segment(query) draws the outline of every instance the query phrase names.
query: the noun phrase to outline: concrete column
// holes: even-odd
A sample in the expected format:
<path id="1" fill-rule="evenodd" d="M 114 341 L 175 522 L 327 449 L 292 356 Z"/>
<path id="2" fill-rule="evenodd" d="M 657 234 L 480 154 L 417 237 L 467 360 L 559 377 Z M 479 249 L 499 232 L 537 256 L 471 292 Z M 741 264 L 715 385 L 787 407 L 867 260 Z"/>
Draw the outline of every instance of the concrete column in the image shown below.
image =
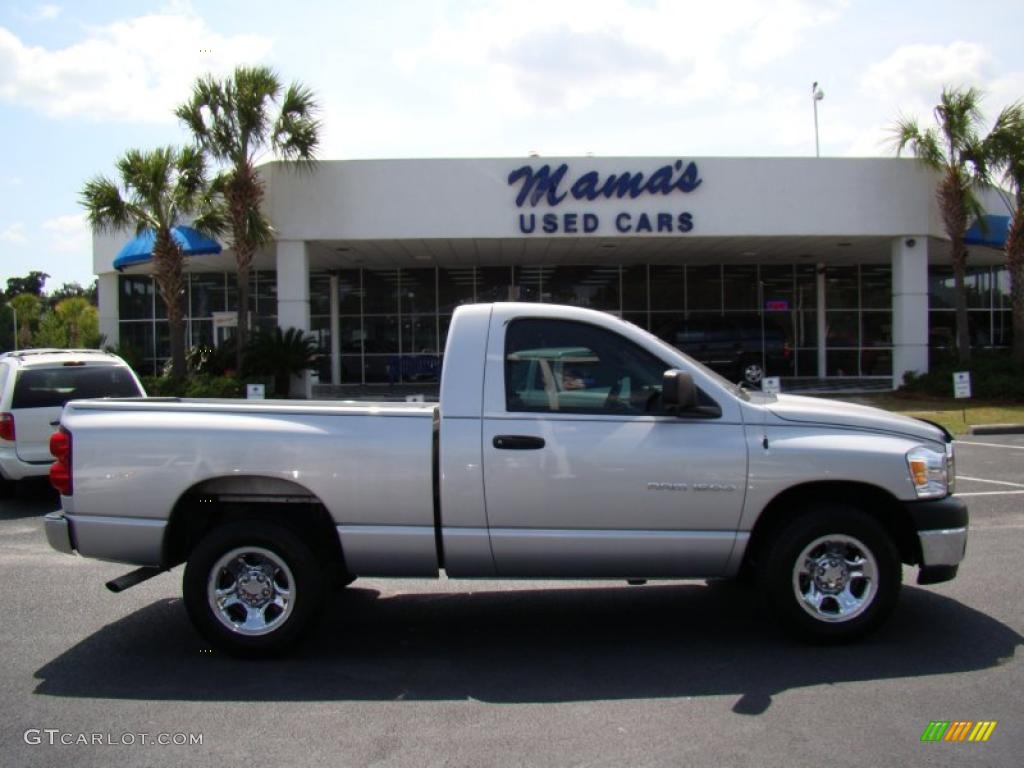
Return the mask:
<path id="1" fill-rule="evenodd" d="M 305 241 L 279 241 L 276 245 L 277 250 L 276 258 L 277 303 L 278 326 L 284 329 L 292 327 L 306 331 L 310 331 L 309 262 L 308 250 Z"/>
<path id="2" fill-rule="evenodd" d="M 278 326 L 283 329 L 296 328 L 306 332 L 310 331 L 309 262 L 309 253 L 305 241 L 278 241 L 276 245 L 277 319 Z M 309 397 L 309 371 L 298 377 L 293 377 L 289 394 Z"/>
<path id="3" fill-rule="evenodd" d="M 105 338 L 104 344 L 116 348 L 119 344 L 119 274 L 115 272 L 98 275 L 98 295 L 99 331 Z"/>
<path id="4" fill-rule="evenodd" d="M 817 350 L 817 378 L 825 378 L 827 374 L 827 353 L 826 338 L 827 334 L 826 307 L 826 265 L 820 262 L 816 267 L 816 328 L 818 345 Z"/>
<path id="5" fill-rule="evenodd" d="M 905 236 L 893 240 L 891 246 L 892 269 L 893 351 L 893 387 L 898 387 L 902 384 L 904 374 L 909 371 L 924 373 L 928 371 L 928 255 L 927 238 L 923 236 Z"/>

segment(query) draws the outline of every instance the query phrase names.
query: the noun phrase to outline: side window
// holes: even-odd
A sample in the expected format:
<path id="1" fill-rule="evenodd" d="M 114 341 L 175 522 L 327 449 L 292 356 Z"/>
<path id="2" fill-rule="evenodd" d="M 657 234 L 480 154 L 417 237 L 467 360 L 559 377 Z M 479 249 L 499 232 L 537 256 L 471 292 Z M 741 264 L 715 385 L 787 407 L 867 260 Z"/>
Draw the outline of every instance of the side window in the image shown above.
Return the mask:
<path id="1" fill-rule="evenodd" d="M 522 319 L 511 322 L 506 334 L 505 365 L 506 409 L 512 411 L 646 415 L 662 413 L 661 398 L 662 376 L 669 366 L 649 353 L 615 333 L 585 323 L 542 319 Z"/>

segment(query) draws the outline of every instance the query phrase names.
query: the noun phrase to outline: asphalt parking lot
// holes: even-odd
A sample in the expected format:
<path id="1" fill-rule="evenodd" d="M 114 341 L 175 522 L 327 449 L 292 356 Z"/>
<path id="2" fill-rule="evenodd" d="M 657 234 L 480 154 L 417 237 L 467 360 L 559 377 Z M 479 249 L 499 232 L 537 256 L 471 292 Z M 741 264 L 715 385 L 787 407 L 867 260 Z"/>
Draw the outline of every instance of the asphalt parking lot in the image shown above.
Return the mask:
<path id="1" fill-rule="evenodd" d="M 0 764 L 14 766 L 430 765 L 1019 766 L 1024 748 L 1024 671 L 1019 650 L 1024 633 L 1024 436 L 968 437 L 958 447 L 958 490 L 973 512 L 968 558 L 954 582 L 917 588 L 910 568 L 896 617 L 865 642 L 844 648 L 796 645 L 769 623 L 753 593 L 729 585 L 659 582 L 640 587 L 582 582 L 525 583 L 360 580 L 336 597 L 316 636 L 289 660 L 242 662 L 211 653 L 190 627 L 179 597 L 180 568 L 116 596 L 102 584 L 128 568 L 57 554 L 45 544 L 40 517 L 57 503 L 44 484 L 21 490 L 15 499 L 0 501 L 0 649 Z M 987 743 L 921 743 L 923 730 L 934 720 L 997 721 Z M 162 734 L 170 741 L 201 737 L 202 744 L 153 744 Z"/>

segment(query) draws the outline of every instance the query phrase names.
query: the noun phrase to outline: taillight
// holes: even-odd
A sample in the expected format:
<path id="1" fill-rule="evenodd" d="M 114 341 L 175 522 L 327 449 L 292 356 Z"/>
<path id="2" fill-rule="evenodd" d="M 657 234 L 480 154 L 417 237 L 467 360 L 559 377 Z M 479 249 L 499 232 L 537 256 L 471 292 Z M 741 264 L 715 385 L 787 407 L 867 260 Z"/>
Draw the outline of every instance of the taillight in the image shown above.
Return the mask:
<path id="1" fill-rule="evenodd" d="M 0 413 L 0 439 L 11 441 L 15 441 L 16 437 L 14 415 L 11 413 Z"/>
<path id="2" fill-rule="evenodd" d="M 51 436 L 49 445 L 51 454 L 56 458 L 49 471 L 50 484 L 63 496 L 71 496 L 73 491 L 72 476 L 72 435 L 63 427 Z"/>

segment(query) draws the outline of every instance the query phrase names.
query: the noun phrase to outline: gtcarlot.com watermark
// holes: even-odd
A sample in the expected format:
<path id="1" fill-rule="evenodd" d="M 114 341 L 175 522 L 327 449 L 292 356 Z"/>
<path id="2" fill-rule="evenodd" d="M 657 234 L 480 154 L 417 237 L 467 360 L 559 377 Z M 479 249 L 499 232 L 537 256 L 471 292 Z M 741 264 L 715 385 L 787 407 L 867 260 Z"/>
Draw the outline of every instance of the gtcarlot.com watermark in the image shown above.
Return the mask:
<path id="1" fill-rule="evenodd" d="M 26 730 L 23 735 L 24 742 L 29 745 L 102 746 L 195 746 L 203 745 L 203 733 L 159 733 L 155 734 L 146 732 L 125 733 L 99 732 L 70 732 L 48 728 L 42 729 L 32 728 Z"/>

